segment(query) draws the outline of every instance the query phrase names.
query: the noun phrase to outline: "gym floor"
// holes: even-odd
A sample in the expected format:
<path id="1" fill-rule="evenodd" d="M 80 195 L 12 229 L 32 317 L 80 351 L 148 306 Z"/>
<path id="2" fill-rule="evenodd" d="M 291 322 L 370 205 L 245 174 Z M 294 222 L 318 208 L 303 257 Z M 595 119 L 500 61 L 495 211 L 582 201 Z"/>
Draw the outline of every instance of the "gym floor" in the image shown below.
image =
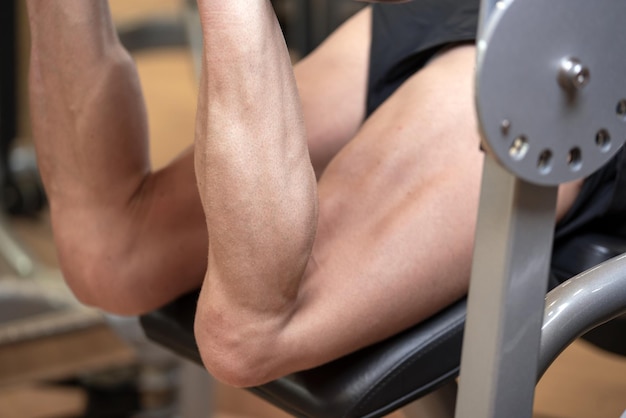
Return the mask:
<path id="1" fill-rule="evenodd" d="M 575 342 L 557 361 L 540 382 L 536 391 L 535 418 L 619 418 L 626 409 L 626 359 L 604 353 L 584 342 Z M 135 57 L 143 84 L 150 120 L 150 129 L 152 138 L 151 155 L 155 168 L 162 166 L 192 143 L 196 100 L 194 70 L 189 52 L 180 47 L 140 52 Z M 56 418 L 78 416 L 84 400 L 81 394 L 69 389 L 43 390 L 34 383 L 17 387 L 0 386 L 0 418 Z M 279 418 L 288 416 L 266 404 L 247 392 L 216 385 L 214 394 L 216 411 L 213 416 L 217 418 Z M 116 20 L 120 25 L 153 16 L 175 15 L 179 13 L 182 0 L 163 0 L 156 2 L 149 0 L 110 0 L 111 6 Z M 24 235 L 24 241 L 45 248 L 50 239 L 46 216 L 38 221 L 19 221 L 15 225 Z M 54 264 L 53 252 L 48 250 L 44 258 Z M 402 413 L 394 413 L 393 418 L 403 418 Z"/>

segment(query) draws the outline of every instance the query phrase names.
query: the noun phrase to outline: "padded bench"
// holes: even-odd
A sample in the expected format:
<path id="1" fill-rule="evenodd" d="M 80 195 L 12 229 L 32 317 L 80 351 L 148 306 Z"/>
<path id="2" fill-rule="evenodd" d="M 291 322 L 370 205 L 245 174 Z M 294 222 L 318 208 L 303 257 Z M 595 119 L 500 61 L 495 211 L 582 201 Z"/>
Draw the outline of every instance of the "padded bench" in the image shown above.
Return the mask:
<path id="1" fill-rule="evenodd" d="M 314 369 L 296 373 L 250 390 L 262 398 L 297 417 L 318 418 L 380 417 L 426 395 L 458 376 L 467 302 L 462 299 L 429 319 L 389 339 Z M 158 310 L 143 316 L 141 322 L 147 336 L 184 357 L 201 364 L 200 356 L 194 339 L 193 328 L 197 293 L 191 293 Z M 549 282 L 554 285 L 615 256 L 626 252 L 626 239 L 595 233 L 586 233 L 557 244 L 554 248 L 552 277 Z M 618 318 L 588 333 L 590 341 L 607 350 L 626 356 L 626 320 Z"/>

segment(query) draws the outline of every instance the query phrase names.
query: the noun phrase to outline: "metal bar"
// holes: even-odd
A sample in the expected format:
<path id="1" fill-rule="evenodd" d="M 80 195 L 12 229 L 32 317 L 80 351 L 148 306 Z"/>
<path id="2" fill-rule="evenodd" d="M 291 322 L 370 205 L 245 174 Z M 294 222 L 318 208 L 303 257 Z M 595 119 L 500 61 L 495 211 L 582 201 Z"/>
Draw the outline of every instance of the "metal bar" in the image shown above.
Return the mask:
<path id="1" fill-rule="evenodd" d="M 482 35 L 492 13 L 497 3 L 502 0 L 481 0 L 480 7 L 479 24 L 478 35 L 478 39 L 482 38 Z"/>
<path id="2" fill-rule="evenodd" d="M 614 318 L 626 313 L 626 255 L 622 255 L 612 259 L 576 276 L 550 292 L 546 298 L 541 343 L 541 352 L 538 370 L 538 377 L 542 376 L 553 361 L 566 347 L 578 337 L 595 327 Z"/>
<path id="3" fill-rule="evenodd" d="M 480 206 L 468 303 L 468 311 L 462 357 L 458 403 L 456 418 L 531 417 L 540 341 L 545 292 L 547 285 L 556 208 L 557 186 L 538 186 L 519 180 L 499 165 L 490 157 L 485 157 Z"/>

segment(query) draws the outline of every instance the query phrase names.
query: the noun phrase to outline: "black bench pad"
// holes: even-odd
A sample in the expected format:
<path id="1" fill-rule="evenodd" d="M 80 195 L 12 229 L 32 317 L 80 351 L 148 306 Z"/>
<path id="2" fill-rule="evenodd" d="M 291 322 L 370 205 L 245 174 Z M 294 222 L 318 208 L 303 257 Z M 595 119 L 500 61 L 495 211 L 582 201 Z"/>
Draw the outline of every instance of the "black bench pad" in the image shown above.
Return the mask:
<path id="1" fill-rule="evenodd" d="M 466 308 L 466 300 L 461 300 L 438 314 L 406 331 L 382 342 L 312 370 L 300 372 L 249 390 L 296 417 L 319 418 L 379 417 L 425 395 L 458 375 Z M 196 362 L 201 362 L 193 334 L 193 323 L 197 298 L 197 293 L 184 296 L 163 308 L 141 317 L 143 328 L 149 338 Z M 553 258 L 553 273 L 561 279 L 570 277 L 626 250 L 626 240 L 594 234 L 587 234 L 558 245 Z M 622 328 L 615 331 L 625 335 L 626 329 L 622 320 Z"/>
<path id="2" fill-rule="evenodd" d="M 297 373 L 249 390 L 271 403 L 299 417 L 323 418 L 342 417 L 376 417 L 381 416 L 423 396 L 458 375 L 466 307 L 466 303 L 463 299 L 426 321 L 402 333 L 382 342 L 315 369 Z M 185 296 L 159 310 L 143 316 L 141 321 L 147 336 L 151 339 L 171 349 L 182 356 L 198 363 L 201 361 L 193 335 L 193 322 L 197 297 L 195 293 Z"/>

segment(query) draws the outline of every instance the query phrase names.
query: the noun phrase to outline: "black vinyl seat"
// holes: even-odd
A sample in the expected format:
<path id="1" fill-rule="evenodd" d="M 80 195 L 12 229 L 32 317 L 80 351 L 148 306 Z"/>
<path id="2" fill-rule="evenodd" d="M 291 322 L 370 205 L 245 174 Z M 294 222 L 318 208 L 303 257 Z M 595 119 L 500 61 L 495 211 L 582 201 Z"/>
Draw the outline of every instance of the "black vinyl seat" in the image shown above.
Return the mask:
<path id="1" fill-rule="evenodd" d="M 314 369 L 296 373 L 250 390 L 271 403 L 297 417 L 320 418 L 379 417 L 429 393 L 458 376 L 467 301 L 461 300 L 427 320 L 389 339 Z M 151 339 L 196 362 L 201 362 L 193 334 L 193 323 L 197 298 L 197 292 L 179 299 L 161 309 L 143 316 L 141 321 L 147 336 Z M 567 240 L 554 248 L 552 284 L 568 278 L 626 251 L 626 239 L 593 233 L 587 233 Z M 610 338 L 590 337 L 590 341 L 605 349 L 626 355 L 626 321 L 617 319 L 591 332 L 605 334 L 614 338 L 617 344 L 611 343 Z"/>
<path id="2" fill-rule="evenodd" d="M 381 416 L 425 395 L 458 375 L 466 307 L 466 303 L 463 299 L 429 319 L 406 331 L 382 342 L 317 368 L 297 373 L 250 390 L 271 403 L 298 417 L 358 417 Z M 193 336 L 193 323 L 197 294 L 189 294 L 165 307 L 142 317 L 141 322 L 148 337 L 193 361 L 202 363 Z"/>

